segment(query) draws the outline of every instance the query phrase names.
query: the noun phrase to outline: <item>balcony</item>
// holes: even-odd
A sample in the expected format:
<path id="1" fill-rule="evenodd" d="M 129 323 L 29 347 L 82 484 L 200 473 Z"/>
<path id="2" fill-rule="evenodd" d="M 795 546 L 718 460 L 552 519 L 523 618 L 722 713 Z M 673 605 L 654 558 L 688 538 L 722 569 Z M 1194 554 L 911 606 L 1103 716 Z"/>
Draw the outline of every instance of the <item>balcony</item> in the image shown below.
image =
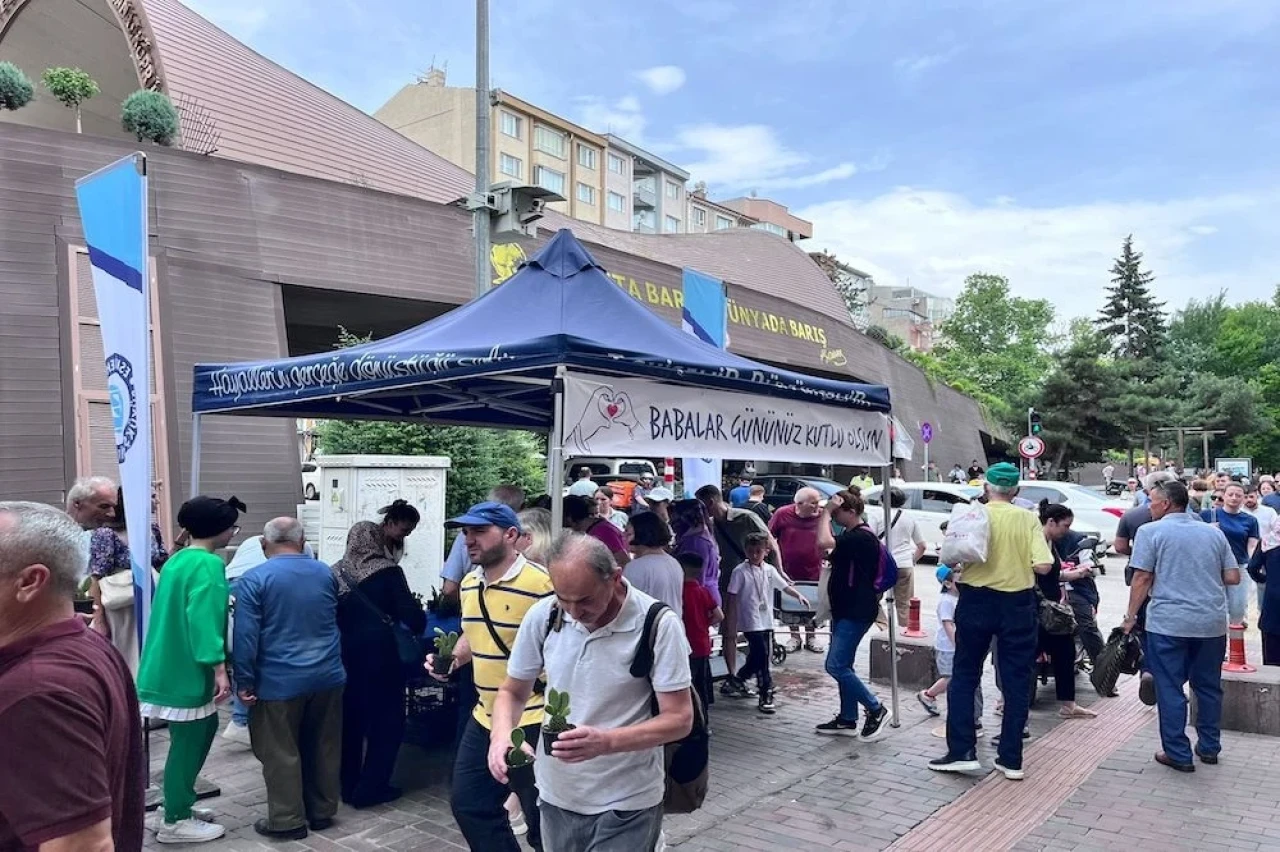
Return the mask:
<path id="1" fill-rule="evenodd" d="M 657 203 L 655 182 L 651 179 L 635 180 L 633 186 L 633 207 L 637 209 L 656 210 Z"/>

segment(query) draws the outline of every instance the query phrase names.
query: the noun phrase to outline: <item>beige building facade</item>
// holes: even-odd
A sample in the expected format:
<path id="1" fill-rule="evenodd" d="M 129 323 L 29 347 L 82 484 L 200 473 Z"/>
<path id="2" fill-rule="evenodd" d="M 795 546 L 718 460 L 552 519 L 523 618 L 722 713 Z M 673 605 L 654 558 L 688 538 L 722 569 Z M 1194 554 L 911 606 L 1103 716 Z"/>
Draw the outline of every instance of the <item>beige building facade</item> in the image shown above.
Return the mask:
<path id="1" fill-rule="evenodd" d="M 722 205 L 756 221 L 751 227 L 781 236 L 793 242 L 811 237 L 813 233 L 812 223 L 791 214 L 786 206 L 770 200 L 756 197 L 741 197 L 719 202 Z"/>

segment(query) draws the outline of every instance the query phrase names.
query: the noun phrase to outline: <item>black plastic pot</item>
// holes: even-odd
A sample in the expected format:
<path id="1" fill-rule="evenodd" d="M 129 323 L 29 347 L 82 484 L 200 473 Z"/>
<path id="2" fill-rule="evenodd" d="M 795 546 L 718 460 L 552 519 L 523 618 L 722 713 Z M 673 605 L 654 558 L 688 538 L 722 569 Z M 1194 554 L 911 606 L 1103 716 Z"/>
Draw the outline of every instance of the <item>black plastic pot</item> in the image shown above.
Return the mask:
<path id="1" fill-rule="evenodd" d="M 508 785 L 513 792 L 520 792 L 533 789 L 535 785 L 534 767 L 532 763 L 514 767 L 509 764 L 507 768 L 508 780 Z"/>
<path id="2" fill-rule="evenodd" d="M 443 676 L 447 676 L 450 672 L 453 662 L 453 655 L 448 656 L 436 655 L 433 661 L 433 672 L 438 675 Z"/>
<path id="3" fill-rule="evenodd" d="M 544 749 L 546 755 L 553 756 L 552 747 L 555 742 L 561 734 L 577 726 L 569 725 L 564 730 L 553 731 L 549 730 L 545 727 L 540 731 L 540 736 Z"/>
<path id="4" fill-rule="evenodd" d="M 91 599 L 77 599 L 73 601 L 74 613 L 92 615 L 94 611 L 94 601 Z"/>

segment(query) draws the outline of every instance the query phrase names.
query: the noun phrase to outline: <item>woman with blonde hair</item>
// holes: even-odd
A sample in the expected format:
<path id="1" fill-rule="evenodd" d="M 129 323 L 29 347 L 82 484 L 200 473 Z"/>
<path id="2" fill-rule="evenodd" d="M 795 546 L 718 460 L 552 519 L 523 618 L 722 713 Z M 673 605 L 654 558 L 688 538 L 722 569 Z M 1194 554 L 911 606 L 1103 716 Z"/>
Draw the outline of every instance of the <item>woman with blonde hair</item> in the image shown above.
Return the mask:
<path id="1" fill-rule="evenodd" d="M 527 560 L 542 566 L 546 566 L 546 556 L 552 540 L 552 517 L 548 510 L 540 508 L 529 508 L 518 512 L 518 518 L 523 531 L 516 543 L 517 550 L 525 556 Z"/>

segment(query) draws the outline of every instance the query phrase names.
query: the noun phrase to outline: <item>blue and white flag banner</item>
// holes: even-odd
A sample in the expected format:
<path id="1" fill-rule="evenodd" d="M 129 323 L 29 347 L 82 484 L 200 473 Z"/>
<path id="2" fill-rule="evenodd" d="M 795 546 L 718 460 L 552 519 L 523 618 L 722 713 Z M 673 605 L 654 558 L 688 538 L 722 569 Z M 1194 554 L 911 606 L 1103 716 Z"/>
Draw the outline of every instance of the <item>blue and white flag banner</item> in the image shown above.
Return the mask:
<path id="1" fill-rule="evenodd" d="M 685 267 L 682 274 L 683 302 L 681 324 L 684 331 L 707 343 L 723 349 L 727 347 L 727 290 L 725 282 Z M 721 458 L 692 457 L 686 456 L 682 458 L 682 483 L 686 497 L 692 497 L 697 490 L 705 485 L 722 486 L 723 469 Z"/>
<path id="2" fill-rule="evenodd" d="M 150 613 L 152 594 L 151 552 L 151 501 L 152 473 L 150 389 L 148 235 L 148 198 L 145 154 L 134 153 L 76 181 L 78 205 L 91 264 L 105 357 L 105 368 L 114 430 L 120 479 L 124 494 L 130 553 L 132 561 L 139 640 L 143 639 Z"/>

